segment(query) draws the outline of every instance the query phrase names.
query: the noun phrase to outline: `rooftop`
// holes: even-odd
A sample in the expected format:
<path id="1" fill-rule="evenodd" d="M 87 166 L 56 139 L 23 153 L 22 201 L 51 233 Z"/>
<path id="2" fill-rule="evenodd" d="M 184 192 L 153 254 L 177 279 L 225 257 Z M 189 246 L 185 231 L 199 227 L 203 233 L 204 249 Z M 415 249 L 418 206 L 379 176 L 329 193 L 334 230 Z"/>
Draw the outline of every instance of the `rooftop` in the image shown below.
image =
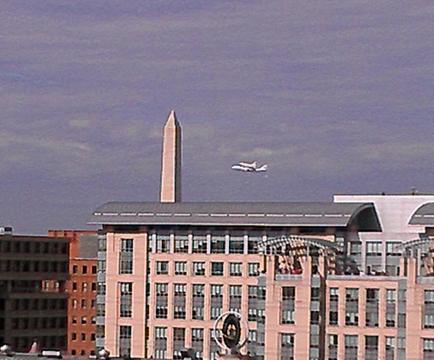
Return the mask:
<path id="1" fill-rule="evenodd" d="M 97 208 L 90 218 L 90 224 L 135 225 L 231 225 L 266 226 L 312 226 L 319 227 L 326 226 L 345 227 L 351 224 L 356 224 L 359 230 L 379 230 L 380 226 L 373 203 L 298 202 L 278 203 L 244 202 L 221 202 L 205 203 L 201 202 L 193 203 L 186 202 L 174 203 L 146 202 L 109 202 Z M 364 212 L 364 220 L 359 219 L 359 215 Z"/>

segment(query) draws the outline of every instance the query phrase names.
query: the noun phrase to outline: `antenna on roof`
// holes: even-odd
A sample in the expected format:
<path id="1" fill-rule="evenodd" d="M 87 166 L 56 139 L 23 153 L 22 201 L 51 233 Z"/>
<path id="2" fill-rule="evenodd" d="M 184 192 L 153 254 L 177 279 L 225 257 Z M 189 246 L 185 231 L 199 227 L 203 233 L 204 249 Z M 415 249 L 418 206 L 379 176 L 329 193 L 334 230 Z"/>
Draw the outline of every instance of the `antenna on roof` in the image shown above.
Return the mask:
<path id="1" fill-rule="evenodd" d="M 416 187 L 414 186 L 412 186 L 411 189 L 411 193 L 412 195 L 416 195 L 418 192 Z"/>

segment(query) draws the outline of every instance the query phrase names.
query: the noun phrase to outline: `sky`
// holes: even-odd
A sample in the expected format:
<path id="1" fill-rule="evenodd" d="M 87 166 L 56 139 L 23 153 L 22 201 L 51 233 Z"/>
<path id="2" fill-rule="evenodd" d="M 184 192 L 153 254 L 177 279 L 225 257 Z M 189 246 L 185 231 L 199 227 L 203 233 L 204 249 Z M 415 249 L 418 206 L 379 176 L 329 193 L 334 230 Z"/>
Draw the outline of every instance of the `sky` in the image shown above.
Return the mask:
<path id="1" fill-rule="evenodd" d="M 303 0 L 243 0 L 87 1 L 1 0 L 0 8 L 0 225 L 12 225 L 16 233 L 43 234 L 54 228 L 82 229 L 95 208 L 108 201 L 158 201 L 162 128 L 171 109 L 175 110 L 183 131 L 183 201 L 330 201 L 335 193 L 407 193 L 415 186 L 419 192 L 434 192 L 434 2 L 430 0 L 331 0 L 323 1 Z M 241 160 L 269 163 L 269 171 L 265 174 L 231 172 L 231 165 Z"/>

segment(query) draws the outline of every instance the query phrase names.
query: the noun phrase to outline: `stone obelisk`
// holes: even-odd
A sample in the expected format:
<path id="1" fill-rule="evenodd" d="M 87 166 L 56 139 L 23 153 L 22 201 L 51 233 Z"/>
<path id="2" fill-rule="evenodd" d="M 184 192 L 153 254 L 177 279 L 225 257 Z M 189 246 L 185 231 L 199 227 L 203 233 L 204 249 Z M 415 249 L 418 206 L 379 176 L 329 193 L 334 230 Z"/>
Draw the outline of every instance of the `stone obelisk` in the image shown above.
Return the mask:
<path id="1" fill-rule="evenodd" d="M 176 117 L 175 111 L 173 109 L 169 115 L 163 130 L 163 141 L 162 158 L 161 177 L 160 198 L 160 202 L 181 202 L 181 127 Z"/>

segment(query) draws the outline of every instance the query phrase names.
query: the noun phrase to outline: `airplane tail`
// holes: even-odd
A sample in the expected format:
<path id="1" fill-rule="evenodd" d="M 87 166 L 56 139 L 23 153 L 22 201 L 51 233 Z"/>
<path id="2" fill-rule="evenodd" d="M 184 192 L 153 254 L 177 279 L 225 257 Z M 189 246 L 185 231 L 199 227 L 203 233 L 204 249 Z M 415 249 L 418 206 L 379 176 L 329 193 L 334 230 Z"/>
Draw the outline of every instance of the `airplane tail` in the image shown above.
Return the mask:
<path id="1" fill-rule="evenodd" d="M 263 172 L 267 171 L 268 167 L 268 165 L 266 164 L 258 168 L 257 169 L 256 171 Z"/>

